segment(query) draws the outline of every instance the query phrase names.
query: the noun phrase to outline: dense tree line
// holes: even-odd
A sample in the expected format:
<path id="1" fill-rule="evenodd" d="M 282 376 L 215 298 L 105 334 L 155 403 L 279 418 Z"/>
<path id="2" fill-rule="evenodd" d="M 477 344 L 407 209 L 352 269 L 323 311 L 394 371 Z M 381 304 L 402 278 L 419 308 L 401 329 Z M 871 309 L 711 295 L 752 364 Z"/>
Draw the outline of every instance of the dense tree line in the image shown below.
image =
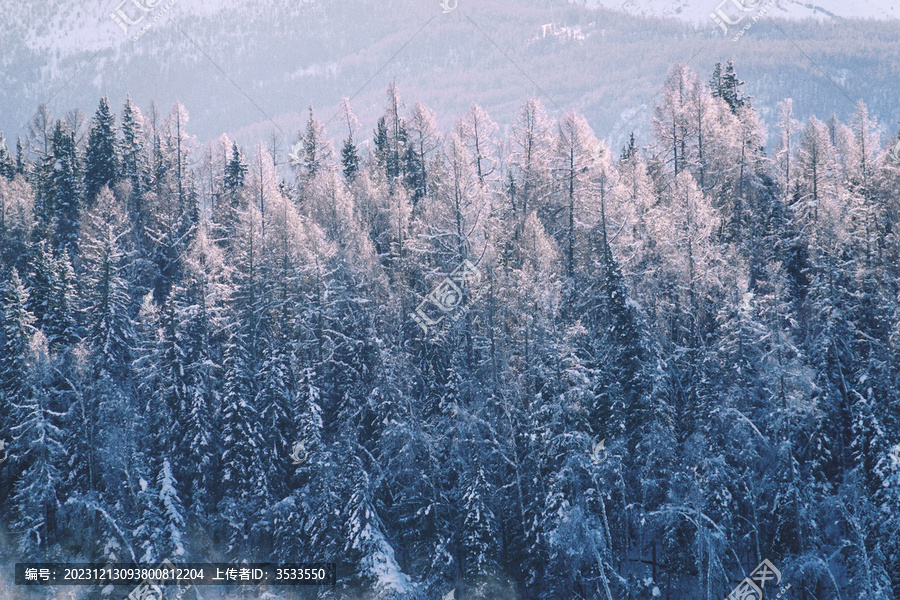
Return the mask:
<path id="1" fill-rule="evenodd" d="M 10 456 L 0 467 L 0 532 L 14 544 L 0 550 L 1 561 L 337 561 L 340 585 L 302 597 L 434 598 L 455 587 L 460 598 L 722 599 L 765 558 L 779 567 L 796 598 L 900 598 L 900 239 L 900 166 L 889 153 L 894 144 L 859 103 L 853 123 L 794 120 L 790 99 L 779 105 L 777 149 L 765 152 L 766 129 L 731 65 L 717 65 L 709 83 L 680 63 L 671 68 L 653 116 L 653 143 L 611 150 L 575 111 L 551 120 L 538 100 L 526 99 L 515 122 L 503 130 L 476 104 L 447 133 L 427 106 L 405 107 L 394 85 L 369 143 L 345 101 L 341 117 L 348 132 L 338 153 L 312 110 L 290 158 L 291 180 L 279 176 L 278 140 L 245 151 L 224 135 L 204 148 L 188 132 L 188 112 L 178 103 L 166 117 L 153 106 L 146 115 L 127 98 L 118 119 L 104 97 L 92 120 L 54 117 L 41 105 L 14 151 L 0 138 L 0 435 Z M 483 275 L 479 290 L 465 290 L 464 309 L 436 335 L 425 334 L 410 314 L 465 259 Z"/>

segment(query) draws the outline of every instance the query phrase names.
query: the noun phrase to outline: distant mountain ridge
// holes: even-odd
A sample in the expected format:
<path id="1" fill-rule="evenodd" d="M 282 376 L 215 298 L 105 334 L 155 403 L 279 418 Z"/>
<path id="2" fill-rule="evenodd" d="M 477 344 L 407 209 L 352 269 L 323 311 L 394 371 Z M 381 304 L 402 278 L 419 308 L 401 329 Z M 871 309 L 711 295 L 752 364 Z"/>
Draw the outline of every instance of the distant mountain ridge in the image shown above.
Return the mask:
<path id="1" fill-rule="evenodd" d="M 447 131 L 474 101 L 504 127 L 513 122 L 523 97 L 535 95 L 555 118 L 572 109 L 584 114 L 598 135 L 618 146 L 634 128 L 640 141 L 667 71 L 676 60 L 684 61 L 706 79 L 716 63 L 732 59 L 767 124 L 774 124 L 776 102 L 793 96 L 802 119 L 814 114 L 825 120 L 832 113 L 847 121 L 861 98 L 892 136 L 896 131 L 900 85 L 896 40 L 900 38 L 900 23 L 895 19 L 799 19 L 780 21 L 777 28 L 763 18 L 735 43 L 723 34 L 708 16 L 721 0 L 707 2 L 628 0 L 633 14 L 668 5 L 680 18 L 643 17 L 621 11 L 621 0 L 602 0 L 618 10 L 557 0 L 459 2 L 456 9 L 445 14 L 438 0 L 348 0 L 344 2 L 215 2 L 200 0 L 155 0 L 154 9 L 126 32 L 109 16 L 120 8 L 137 22 L 134 3 L 151 0 L 104 0 L 82 5 L 54 1 L 18 5 L 0 15 L 0 129 L 13 146 L 40 102 L 46 102 L 58 118 L 74 107 L 92 115 L 101 96 L 107 95 L 118 112 L 127 93 L 145 112 L 154 100 L 165 114 L 177 99 L 190 111 L 189 130 L 204 142 L 225 132 L 244 144 L 276 132 L 284 138 L 284 147 L 293 143 L 311 104 L 328 125 L 330 136 L 346 135 L 335 115 L 342 97 L 349 97 L 367 135 L 383 110 L 385 86 L 395 80 L 408 109 L 418 100 L 435 110 Z M 819 0 L 813 5 L 835 13 L 836 0 Z M 889 11 L 888 1 L 853 5 Z M 684 21 L 695 8 L 696 23 Z M 136 42 L 130 39 L 150 23 Z"/>
<path id="2" fill-rule="evenodd" d="M 767 11 L 768 16 L 773 17 L 793 19 L 811 18 L 857 18 L 890 19 L 900 18 L 900 10 L 894 0 L 820 0 L 809 2 L 801 0 L 615 0 L 572 0 L 576 4 L 585 5 L 589 8 L 601 7 L 613 10 L 620 10 L 633 15 L 659 17 L 672 17 L 692 21 L 708 22 L 710 18 L 709 14 L 721 6 L 727 10 L 733 10 L 740 5 L 745 9 L 758 8 L 771 4 L 771 9 Z"/>

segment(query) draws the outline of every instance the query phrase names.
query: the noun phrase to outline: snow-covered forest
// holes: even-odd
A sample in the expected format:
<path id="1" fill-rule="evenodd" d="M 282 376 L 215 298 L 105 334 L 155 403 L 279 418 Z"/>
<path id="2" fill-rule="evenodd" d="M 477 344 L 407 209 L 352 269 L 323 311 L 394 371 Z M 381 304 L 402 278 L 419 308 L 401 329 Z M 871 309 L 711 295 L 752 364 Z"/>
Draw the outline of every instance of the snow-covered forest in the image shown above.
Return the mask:
<path id="1" fill-rule="evenodd" d="M 346 135 L 333 142 L 311 108 L 307 127 L 281 145 L 276 136 L 244 149 L 224 136 L 203 146 L 190 133 L 188 110 L 178 103 L 168 112 L 103 99 L 89 121 L 74 111 L 58 119 L 39 106 L 23 139 L 0 143 L 0 432 L 7 458 L 0 467 L 0 597 L 103 597 L 97 589 L 13 587 L 10 565 L 24 560 L 68 562 L 332 561 L 338 563 L 338 587 L 267 590 L 271 598 L 432 599 L 456 589 L 456 598 L 721 600 L 765 558 L 778 567 L 796 600 L 900 598 L 900 152 L 894 127 L 880 127 L 859 103 L 853 121 L 796 120 L 786 98 L 775 123 L 763 123 L 730 63 L 697 74 L 678 62 L 668 72 L 652 122 L 653 143 L 611 149 L 576 111 L 551 120 L 539 99 L 522 99 L 516 122 L 499 125 L 475 104 L 446 132 L 430 109 L 390 87 L 375 131 L 359 126 L 347 101 L 340 115 Z M 427 335 L 411 316 L 426 296 L 466 259 L 483 277 L 440 335 Z M 765 149 L 770 129 L 780 144 Z"/>

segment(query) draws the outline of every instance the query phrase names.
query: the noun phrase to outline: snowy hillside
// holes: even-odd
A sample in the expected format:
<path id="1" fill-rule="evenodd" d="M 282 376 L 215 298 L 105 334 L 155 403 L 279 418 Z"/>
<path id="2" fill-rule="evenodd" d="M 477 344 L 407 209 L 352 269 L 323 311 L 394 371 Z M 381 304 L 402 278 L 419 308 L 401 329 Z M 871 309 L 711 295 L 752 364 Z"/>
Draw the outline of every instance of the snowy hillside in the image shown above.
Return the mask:
<path id="1" fill-rule="evenodd" d="M 58 116 L 75 107 L 87 114 L 103 94 L 119 105 L 128 93 L 141 107 L 154 101 L 166 109 L 179 100 L 191 107 L 191 126 L 202 139 L 214 138 L 224 131 L 245 143 L 274 131 L 293 144 L 310 103 L 327 116 L 329 133 L 337 134 L 339 99 L 351 96 L 363 127 L 374 128 L 384 87 L 392 80 L 443 116 L 462 113 L 475 100 L 506 126 L 515 118 L 516 100 L 524 95 L 540 96 L 556 116 L 573 107 L 583 111 L 590 124 L 613 144 L 621 146 L 633 128 L 642 141 L 650 133 L 635 115 L 645 114 L 671 61 L 681 59 L 699 72 L 708 73 L 716 61 L 735 59 L 764 118 L 771 124 L 779 100 L 793 96 L 803 118 L 810 115 L 848 117 L 861 98 L 882 123 L 896 123 L 898 91 L 896 41 L 900 36 L 897 20 L 823 22 L 783 21 L 777 28 L 762 18 L 735 43 L 720 33 L 703 4 L 680 5 L 683 15 L 693 14 L 702 26 L 569 4 L 566 0 L 520 2 L 513 11 L 501 0 L 461 4 L 446 14 L 439 3 L 408 0 L 276 3 L 169 0 L 144 16 L 131 1 L 123 4 L 21 3 L 0 15 L 0 107 L 0 128 L 10 140 L 27 136 L 25 124 L 42 101 Z M 649 2 L 643 6 L 664 11 L 679 4 Z M 870 13 L 890 5 L 869 3 Z"/>
<path id="2" fill-rule="evenodd" d="M 721 6 L 725 9 L 736 10 L 739 4 L 746 8 L 757 7 L 762 8 L 769 4 L 770 0 L 720 0 L 571 0 L 574 4 L 585 5 L 590 8 L 601 7 L 614 10 L 621 10 L 635 15 L 661 17 L 674 17 L 686 20 L 704 22 L 709 20 L 709 14 Z M 767 14 L 772 17 L 798 19 L 811 17 L 822 18 L 857 18 L 890 19 L 900 18 L 900 8 L 895 0 L 817 0 L 810 2 L 799 0 L 776 0 Z"/>

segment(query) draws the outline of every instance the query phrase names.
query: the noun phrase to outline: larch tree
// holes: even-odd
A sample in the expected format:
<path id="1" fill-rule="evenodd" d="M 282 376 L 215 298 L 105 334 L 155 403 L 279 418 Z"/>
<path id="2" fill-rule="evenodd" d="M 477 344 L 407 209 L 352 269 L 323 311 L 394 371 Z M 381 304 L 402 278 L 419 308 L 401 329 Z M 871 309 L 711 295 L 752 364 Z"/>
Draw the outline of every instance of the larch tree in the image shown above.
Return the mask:
<path id="1" fill-rule="evenodd" d="M 698 84 L 696 74 L 680 61 L 671 67 L 664 84 L 662 102 L 655 107 L 652 123 L 654 132 L 659 143 L 666 163 L 670 163 L 675 177 L 685 168 L 688 140 L 691 130 L 689 110 L 689 100 L 691 92 Z"/>
<path id="2" fill-rule="evenodd" d="M 546 223 L 549 230 L 553 232 L 564 254 L 566 277 L 575 278 L 576 269 L 580 266 L 583 252 L 583 228 L 592 224 L 596 218 L 592 211 L 593 187 L 588 182 L 596 161 L 595 157 L 600 150 L 599 144 L 583 116 L 570 111 L 559 121 L 556 135 L 554 161 L 555 199 L 546 214 Z"/>
<path id="3" fill-rule="evenodd" d="M 515 232 L 520 232 L 525 221 L 534 210 L 542 211 L 551 195 L 550 176 L 552 160 L 551 156 L 553 128 L 542 104 L 536 99 L 530 98 L 521 108 L 510 136 L 509 178 L 506 190 L 516 225 Z"/>
<path id="4" fill-rule="evenodd" d="M 436 117 L 433 111 L 421 103 L 417 101 L 405 123 L 406 143 L 404 160 L 405 182 L 410 191 L 411 199 L 414 208 L 425 198 L 428 192 L 429 178 L 428 165 L 435 152 L 440 146 L 441 140 L 436 123 Z"/>

